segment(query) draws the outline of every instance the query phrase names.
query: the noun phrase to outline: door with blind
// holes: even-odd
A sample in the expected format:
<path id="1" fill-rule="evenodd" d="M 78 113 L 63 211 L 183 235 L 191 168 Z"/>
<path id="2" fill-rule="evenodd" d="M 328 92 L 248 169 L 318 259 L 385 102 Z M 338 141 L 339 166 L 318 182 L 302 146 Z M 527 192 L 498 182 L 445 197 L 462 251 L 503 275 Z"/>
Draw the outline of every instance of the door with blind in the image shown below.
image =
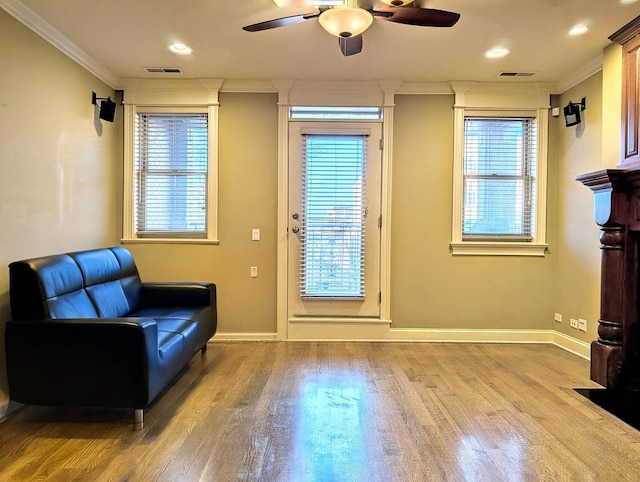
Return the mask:
<path id="1" fill-rule="evenodd" d="M 289 129 L 289 214 L 288 242 L 289 262 L 288 313 L 290 319 L 317 318 L 379 318 L 380 254 L 381 123 L 333 123 L 331 128 L 320 122 L 291 122 Z"/>

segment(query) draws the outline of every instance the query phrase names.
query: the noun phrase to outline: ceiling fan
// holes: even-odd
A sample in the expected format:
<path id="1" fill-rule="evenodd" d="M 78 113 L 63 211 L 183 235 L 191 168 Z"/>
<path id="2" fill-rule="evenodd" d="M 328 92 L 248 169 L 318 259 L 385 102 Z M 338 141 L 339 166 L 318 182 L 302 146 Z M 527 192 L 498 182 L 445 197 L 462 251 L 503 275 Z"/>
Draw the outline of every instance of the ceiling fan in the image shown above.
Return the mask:
<path id="1" fill-rule="evenodd" d="M 359 7 L 359 0 L 348 0 L 341 5 L 329 6 L 322 6 L 332 2 L 302 2 L 317 6 L 318 11 L 310 13 L 284 17 L 265 21 L 243 27 L 244 31 L 255 32 L 292 25 L 316 19 L 325 30 L 339 39 L 340 50 L 344 56 L 356 55 L 362 51 L 362 34 L 372 23 L 374 18 L 389 22 L 426 27 L 452 27 L 460 19 L 460 14 L 448 11 L 417 7 L 418 1 L 408 0 L 380 0 L 384 5 L 377 4 L 368 8 Z M 287 0 L 274 0 L 278 5 L 282 5 Z"/>

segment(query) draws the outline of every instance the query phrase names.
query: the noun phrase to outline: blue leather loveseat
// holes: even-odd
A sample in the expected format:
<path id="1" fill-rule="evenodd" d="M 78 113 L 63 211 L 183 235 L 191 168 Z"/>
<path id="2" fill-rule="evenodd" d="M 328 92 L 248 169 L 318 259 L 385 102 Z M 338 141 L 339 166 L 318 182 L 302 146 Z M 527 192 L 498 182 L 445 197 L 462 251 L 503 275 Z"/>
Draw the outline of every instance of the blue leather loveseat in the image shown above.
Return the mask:
<path id="1" fill-rule="evenodd" d="M 6 325 L 5 341 L 10 398 L 24 404 L 57 406 L 134 408 L 134 428 L 142 429 L 144 410 L 183 369 L 198 351 L 206 351 L 207 341 L 215 334 L 217 321 L 215 284 L 206 283 L 142 283 L 131 253 L 123 246 L 42 257 L 10 263 L 10 298 L 12 319 Z"/>

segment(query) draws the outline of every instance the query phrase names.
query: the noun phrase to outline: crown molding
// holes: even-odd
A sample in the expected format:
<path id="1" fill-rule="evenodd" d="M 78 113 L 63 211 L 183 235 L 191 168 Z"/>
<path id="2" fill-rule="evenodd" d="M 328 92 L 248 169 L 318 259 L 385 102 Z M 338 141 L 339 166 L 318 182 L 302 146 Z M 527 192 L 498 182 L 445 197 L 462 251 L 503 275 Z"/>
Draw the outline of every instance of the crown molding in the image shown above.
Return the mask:
<path id="1" fill-rule="evenodd" d="M 609 39 L 621 45 L 625 44 L 636 36 L 640 34 L 640 15 L 626 25 L 621 28 L 609 37 Z"/>
<path id="2" fill-rule="evenodd" d="M 221 92 L 234 93 L 277 93 L 278 89 L 271 80 L 232 80 L 225 79 L 220 90 Z"/>
<path id="3" fill-rule="evenodd" d="M 557 81 L 553 94 L 562 94 L 571 88 L 586 80 L 595 74 L 603 70 L 603 62 L 604 56 L 601 54 L 579 67 L 564 78 Z"/>
<path id="4" fill-rule="evenodd" d="M 98 78 L 114 89 L 118 87 L 119 77 L 110 71 L 99 62 L 84 51 L 19 0 L 0 0 L 0 7 L 17 20 L 27 27 Z"/>
<path id="5" fill-rule="evenodd" d="M 449 95 L 453 94 L 450 82 L 403 82 L 396 91 L 395 93 L 399 95 L 424 95 L 428 94 L 433 95 Z"/>
<path id="6" fill-rule="evenodd" d="M 546 82 L 530 83 L 471 82 L 451 82 L 451 88 L 455 95 L 455 108 L 490 108 L 513 109 L 545 109 L 549 107 L 550 97 L 554 84 Z"/>

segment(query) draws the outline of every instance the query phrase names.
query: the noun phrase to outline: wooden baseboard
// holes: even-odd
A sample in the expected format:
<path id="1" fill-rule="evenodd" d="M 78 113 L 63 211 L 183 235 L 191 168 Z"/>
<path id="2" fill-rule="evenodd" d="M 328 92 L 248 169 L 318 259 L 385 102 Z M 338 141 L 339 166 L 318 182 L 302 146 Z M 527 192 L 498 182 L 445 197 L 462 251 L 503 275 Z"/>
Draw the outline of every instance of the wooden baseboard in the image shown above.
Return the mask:
<path id="1" fill-rule="evenodd" d="M 318 323 L 302 323 L 291 333 L 288 341 L 364 341 L 387 342 L 420 342 L 443 343 L 535 343 L 552 344 L 588 360 L 590 359 L 590 344 L 564 334 L 554 330 L 510 330 L 486 329 L 395 329 L 379 322 L 365 327 L 357 323 L 347 323 L 343 326 L 339 323 L 322 324 Z M 258 341 L 278 341 L 277 333 L 217 333 L 209 342 Z"/>
<path id="2" fill-rule="evenodd" d="M 591 356 L 591 347 L 590 343 L 579 340 L 557 331 L 553 331 L 553 344 L 560 347 L 585 359 L 590 360 Z"/>
<path id="3" fill-rule="evenodd" d="M 391 341 L 437 342 L 460 343 L 541 343 L 552 344 L 590 361 L 590 344 L 566 335 L 554 330 L 495 330 L 491 329 L 481 330 L 447 329 L 390 329 Z"/>
<path id="4" fill-rule="evenodd" d="M 208 341 L 211 343 L 222 342 L 241 341 L 277 341 L 277 333 L 218 333 Z"/>

